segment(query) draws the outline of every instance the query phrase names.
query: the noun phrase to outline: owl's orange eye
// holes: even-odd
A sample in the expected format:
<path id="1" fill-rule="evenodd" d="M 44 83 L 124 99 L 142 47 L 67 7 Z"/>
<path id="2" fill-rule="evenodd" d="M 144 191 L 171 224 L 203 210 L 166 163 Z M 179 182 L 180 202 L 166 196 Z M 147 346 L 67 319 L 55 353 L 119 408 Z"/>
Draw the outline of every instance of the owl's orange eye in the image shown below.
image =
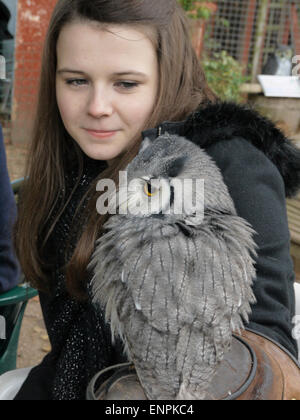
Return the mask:
<path id="1" fill-rule="evenodd" d="M 154 196 L 158 191 L 158 189 L 150 185 L 152 184 L 148 182 L 146 183 L 145 183 L 144 187 L 144 191 L 147 196 L 150 197 Z"/>

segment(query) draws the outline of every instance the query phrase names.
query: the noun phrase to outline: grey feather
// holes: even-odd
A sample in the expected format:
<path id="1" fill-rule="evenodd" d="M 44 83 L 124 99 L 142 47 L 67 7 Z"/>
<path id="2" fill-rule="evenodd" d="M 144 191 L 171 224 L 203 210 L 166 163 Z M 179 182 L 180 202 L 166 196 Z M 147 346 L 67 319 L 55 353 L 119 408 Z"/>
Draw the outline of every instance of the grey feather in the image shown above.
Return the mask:
<path id="1" fill-rule="evenodd" d="M 250 224 L 237 215 L 235 207 L 218 167 L 206 152 L 185 138 L 166 133 L 152 142 L 147 139 L 142 146 L 139 153 L 127 167 L 128 182 L 145 177 L 165 180 L 164 189 L 171 183 L 170 173 L 177 179 L 204 179 L 205 186 L 204 203 L 204 217 L 201 221 L 188 205 L 182 214 L 175 214 L 174 207 L 170 204 L 170 214 L 158 214 L 161 209 L 156 206 L 154 213 L 115 214 L 105 223 L 105 233 L 97 240 L 94 254 L 88 268 L 93 271 L 92 288 L 94 302 L 106 309 L 106 319 L 110 322 L 113 338 L 119 335 L 123 341 L 127 355 L 134 362 L 139 379 L 149 399 L 207 399 L 206 391 L 227 351 L 231 350 L 232 332 L 243 328 L 243 319 L 247 321 L 255 299 L 252 289 L 255 272 L 256 245 L 253 238 L 255 233 Z M 127 203 L 149 199 L 142 188 L 144 180 L 127 198 Z M 201 206 L 201 196 L 192 189 L 190 192 L 197 208 Z M 122 203 L 123 192 L 119 188 L 119 196 Z"/>

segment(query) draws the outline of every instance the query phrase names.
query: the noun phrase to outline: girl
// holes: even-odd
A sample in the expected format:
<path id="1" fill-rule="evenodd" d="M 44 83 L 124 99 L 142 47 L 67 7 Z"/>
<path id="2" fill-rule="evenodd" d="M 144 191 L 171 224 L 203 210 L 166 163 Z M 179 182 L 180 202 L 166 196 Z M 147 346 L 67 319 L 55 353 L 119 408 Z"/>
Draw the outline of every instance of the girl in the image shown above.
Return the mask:
<path id="1" fill-rule="evenodd" d="M 156 137 L 157 133 L 166 131 L 183 135 L 205 148 L 218 164 L 240 215 L 250 222 L 258 234 L 256 238 L 259 248 L 255 292 L 257 300 L 249 327 L 274 339 L 295 355 L 297 350 L 291 334 L 295 302 L 293 289 L 294 273 L 289 251 L 289 235 L 285 206 L 285 196 L 295 193 L 299 185 L 300 154 L 271 123 L 252 111 L 237 105 L 220 103 L 207 85 L 203 72 L 191 45 L 187 18 L 176 0 L 59 0 L 52 16 L 44 48 L 39 99 L 32 144 L 26 171 L 27 179 L 21 199 L 18 222 L 15 227 L 15 245 L 22 268 L 28 281 L 39 290 L 42 309 L 52 348 L 42 363 L 31 371 L 16 399 L 84 399 L 87 385 L 96 372 L 123 361 L 121 344 L 112 345 L 109 330 L 102 313 L 96 312 L 88 297 L 90 274 L 86 269 L 107 216 L 96 212 L 96 184 L 100 179 L 110 178 L 118 185 L 119 171 L 124 170 L 138 152 L 143 136 Z"/>

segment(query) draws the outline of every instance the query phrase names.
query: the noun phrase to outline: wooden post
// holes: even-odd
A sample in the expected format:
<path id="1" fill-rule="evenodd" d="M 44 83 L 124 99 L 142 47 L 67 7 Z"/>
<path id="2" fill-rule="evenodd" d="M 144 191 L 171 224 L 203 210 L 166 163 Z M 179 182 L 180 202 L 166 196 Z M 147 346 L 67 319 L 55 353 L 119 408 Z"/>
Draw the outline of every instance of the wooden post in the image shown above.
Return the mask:
<path id="1" fill-rule="evenodd" d="M 249 58 L 253 28 L 255 20 L 255 14 L 257 2 L 257 0 L 249 0 L 249 2 L 247 12 L 246 22 L 244 34 L 243 46 L 243 50 L 241 60 L 242 65 L 244 74 L 248 71 L 247 67 L 249 62 Z"/>
<path id="2" fill-rule="evenodd" d="M 197 57 L 200 58 L 201 56 L 204 45 L 206 25 L 207 22 L 203 19 L 190 19 L 191 26 L 192 40 L 192 41 Z M 196 1 L 195 6 L 200 6 L 204 7 L 208 9 L 214 14 L 217 12 L 218 7 L 216 3 L 210 2 L 205 2 L 203 3 L 197 2 Z M 191 12 L 189 13 L 191 14 L 195 14 L 198 12 L 195 10 Z"/>
<path id="3" fill-rule="evenodd" d="M 256 37 L 254 50 L 254 54 L 252 72 L 252 83 L 256 82 L 256 78 L 259 71 L 260 61 L 262 50 L 264 46 L 264 42 L 267 23 L 270 3 L 270 0 L 261 0 L 261 2 L 258 19 L 258 24 Z"/>
<path id="4" fill-rule="evenodd" d="M 283 34 L 282 40 L 282 44 L 284 45 L 288 45 L 290 33 L 291 31 L 291 23 L 289 10 L 287 15 L 286 13 L 285 20 Z"/>

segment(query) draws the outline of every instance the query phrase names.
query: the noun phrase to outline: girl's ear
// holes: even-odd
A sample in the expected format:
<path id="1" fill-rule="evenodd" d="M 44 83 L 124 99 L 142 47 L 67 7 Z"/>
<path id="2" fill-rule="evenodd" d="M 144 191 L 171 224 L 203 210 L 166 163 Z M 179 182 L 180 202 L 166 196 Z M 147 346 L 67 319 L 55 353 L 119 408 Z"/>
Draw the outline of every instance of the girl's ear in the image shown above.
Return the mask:
<path id="1" fill-rule="evenodd" d="M 150 138 L 147 137 L 142 141 L 140 149 L 138 154 L 142 154 L 144 150 L 145 150 L 151 145 L 152 141 L 151 142 Z"/>

